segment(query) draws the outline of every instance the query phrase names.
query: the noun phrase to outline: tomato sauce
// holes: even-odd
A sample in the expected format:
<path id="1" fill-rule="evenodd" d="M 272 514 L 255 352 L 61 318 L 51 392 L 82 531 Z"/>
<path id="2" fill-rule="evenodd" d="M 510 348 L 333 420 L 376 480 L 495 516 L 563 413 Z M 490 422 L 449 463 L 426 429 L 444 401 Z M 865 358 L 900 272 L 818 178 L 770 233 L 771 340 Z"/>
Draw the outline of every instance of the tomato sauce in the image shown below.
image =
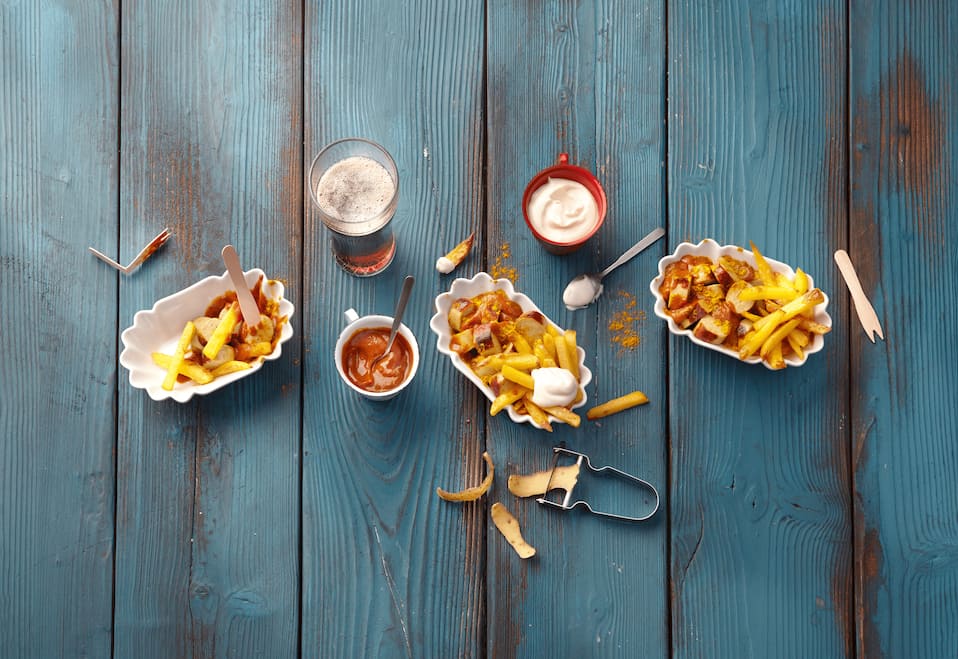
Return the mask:
<path id="1" fill-rule="evenodd" d="M 401 333 L 397 333 L 389 354 L 379 361 L 373 367 L 373 361 L 382 354 L 388 342 L 390 328 L 386 327 L 360 329 L 353 333 L 344 345 L 342 355 L 343 369 L 348 379 L 356 386 L 367 391 L 376 392 L 389 391 L 403 383 L 408 375 L 413 359 L 412 349 Z"/>

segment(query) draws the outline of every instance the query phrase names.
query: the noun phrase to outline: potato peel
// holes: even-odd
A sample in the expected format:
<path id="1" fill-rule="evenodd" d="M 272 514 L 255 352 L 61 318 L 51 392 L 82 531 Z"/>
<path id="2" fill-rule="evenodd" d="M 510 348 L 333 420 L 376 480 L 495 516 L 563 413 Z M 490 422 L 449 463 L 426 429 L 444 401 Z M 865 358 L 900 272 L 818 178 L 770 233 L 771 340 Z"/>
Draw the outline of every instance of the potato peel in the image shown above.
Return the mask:
<path id="1" fill-rule="evenodd" d="M 494 464 L 487 451 L 481 455 L 488 468 L 488 473 L 479 486 L 471 487 L 458 492 L 449 492 L 438 487 L 436 489 L 437 494 L 442 500 L 453 502 L 473 501 L 478 499 L 489 490 L 493 481 L 495 469 Z"/>
<path id="2" fill-rule="evenodd" d="M 545 495 L 547 486 L 550 489 L 561 489 L 569 491 L 576 485 L 580 469 L 579 464 L 559 465 L 553 470 L 540 471 L 525 475 L 518 474 L 510 475 L 508 479 L 508 489 L 514 496 L 522 498 Z"/>
<path id="3" fill-rule="evenodd" d="M 497 528 L 521 558 L 524 559 L 530 558 L 536 554 L 536 549 L 530 545 L 523 539 L 518 522 L 515 518 L 501 503 L 497 502 L 492 505 L 490 511 L 492 519 Z"/>

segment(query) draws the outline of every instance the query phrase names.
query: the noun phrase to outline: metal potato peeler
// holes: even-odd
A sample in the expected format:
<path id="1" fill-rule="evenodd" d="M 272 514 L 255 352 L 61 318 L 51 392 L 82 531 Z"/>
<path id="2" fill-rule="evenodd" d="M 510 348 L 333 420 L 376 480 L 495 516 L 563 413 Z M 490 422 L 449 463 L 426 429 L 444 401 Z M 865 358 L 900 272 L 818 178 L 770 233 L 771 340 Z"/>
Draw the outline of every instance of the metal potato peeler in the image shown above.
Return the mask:
<path id="1" fill-rule="evenodd" d="M 546 488 L 545 494 L 537 499 L 537 503 L 563 510 L 571 510 L 580 505 L 584 506 L 589 512 L 596 515 L 624 521 L 639 522 L 648 520 L 656 514 L 660 504 L 659 493 L 652 484 L 642 479 L 610 466 L 594 467 L 588 455 L 568 449 L 563 446 L 557 446 L 552 449 L 554 453 L 552 468 Z M 581 499 L 571 503 L 573 486 L 565 491 L 565 495 L 561 503 L 547 499 L 548 494 L 559 459 L 564 456 L 575 457 L 575 464 L 581 468 L 583 461 L 587 469 L 597 475 L 613 475 L 637 485 L 650 492 L 654 495 L 654 506 L 648 514 L 641 516 L 631 516 L 596 510 L 586 501 Z"/>

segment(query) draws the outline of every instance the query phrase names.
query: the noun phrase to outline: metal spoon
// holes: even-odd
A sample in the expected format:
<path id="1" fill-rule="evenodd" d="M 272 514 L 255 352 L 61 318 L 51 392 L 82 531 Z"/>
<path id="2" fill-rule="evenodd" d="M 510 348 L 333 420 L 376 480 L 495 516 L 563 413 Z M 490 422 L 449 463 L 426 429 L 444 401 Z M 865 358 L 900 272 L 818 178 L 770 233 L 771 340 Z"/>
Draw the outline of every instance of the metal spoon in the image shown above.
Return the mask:
<path id="1" fill-rule="evenodd" d="M 588 306 L 602 294 L 603 290 L 601 280 L 617 268 L 631 259 L 665 235 L 665 230 L 660 227 L 649 233 L 604 270 L 599 273 L 590 273 L 577 276 L 567 286 L 563 294 L 563 301 L 569 310 L 583 309 Z"/>
<path id="2" fill-rule="evenodd" d="M 383 353 L 374 359 L 369 366 L 369 370 L 372 371 L 376 364 L 381 360 L 388 355 L 393 344 L 398 330 L 415 281 L 414 277 L 410 275 L 405 277 L 402 289 L 394 314 L 394 318 L 387 345 Z"/>

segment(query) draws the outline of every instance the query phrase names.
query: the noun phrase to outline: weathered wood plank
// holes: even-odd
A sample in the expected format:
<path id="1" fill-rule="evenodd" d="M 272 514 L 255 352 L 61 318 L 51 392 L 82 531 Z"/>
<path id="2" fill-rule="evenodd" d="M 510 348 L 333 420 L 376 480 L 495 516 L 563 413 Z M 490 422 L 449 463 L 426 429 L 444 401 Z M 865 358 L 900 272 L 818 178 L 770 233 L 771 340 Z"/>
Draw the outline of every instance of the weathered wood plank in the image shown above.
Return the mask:
<path id="1" fill-rule="evenodd" d="M 0 363 L 0 635 L 5 656 L 109 656 L 112 607 L 115 418 L 112 412 L 116 379 L 116 273 L 85 251 L 88 244 L 113 253 L 117 244 L 117 10 L 107 3 L 0 3 L 0 302 L 4 356 Z"/>
<path id="2" fill-rule="evenodd" d="M 711 237 L 720 242 L 744 245 L 751 239 L 771 257 L 803 267 L 832 298 L 829 310 L 836 322 L 823 350 L 799 369 L 773 372 L 700 349 L 684 338 L 671 338 L 669 371 L 672 484 L 672 643 L 676 656 L 836 656 L 852 652 L 850 519 L 848 446 L 847 305 L 830 256 L 846 236 L 846 46 L 845 3 L 830 1 L 768 4 L 669 2 L 669 162 L 670 244 Z"/>
<path id="3" fill-rule="evenodd" d="M 637 317 L 641 311 L 651 317 L 651 299 L 646 290 L 665 244 L 658 244 L 608 280 L 604 297 L 590 309 L 571 313 L 561 303 L 561 292 L 573 275 L 602 268 L 651 229 L 663 223 L 664 96 L 665 42 L 664 6 L 623 3 L 515 2 L 489 4 L 488 49 L 489 153 L 487 202 L 489 220 L 488 262 L 498 274 L 515 275 L 516 285 L 560 325 L 576 329 L 595 379 L 588 389 L 590 404 L 641 388 L 653 401 L 648 406 L 575 429 L 557 424 L 553 435 L 511 423 L 504 414 L 488 421 L 488 443 L 502 470 L 490 501 L 502 501 L 518 518 L 527 538 L 539 550 L 536 558 L 522 562 L 488 521 L 489 649 L 492 656 L 667 656 L 668 650 L 667 569 L 667 506 L 651 522 L 635 525 L 615 523 L 578 512 L 562 514 L 513 497 L 505 487 L 507 474 L 549 467 L 552 447 L 560 441 L 591 456 L 596 465 L 609 464 L 651 480 L 666 497 L 666 468 L 664 338 L 657 325 Z M 598 236 L 578 253 L 562 257 L 547 254 L 533 239 L 522 218 L 521 199 L 526 184 L 537 171 L 552 164 L 560 151 L 598 175 L 609 196 L 609 215 Z M 643 508 L 632 491 L 616 488 L 605 504 L 637 513 Z M 613 341 L 634 329 L 642 343 L 634 348 Z M 623 328 L 609 329 L 612 317 L 631 313 Z M 591 492 L 598 498 L 601 485 L 596 481 Z"/>
<path id="4" fill-rule="evenodd" d="M 439 501 L 433 490 L 480 480 L 483 424 L 477 392 L 436 352 L 428 326 L 434 295 L 448 288 L 451 278 L 440 278 L 433 268 L 434 260 L 475 229 L 479 233 L 474 255 L 455 273 L 464 277 L 482 268 L 482 115 L 483 4 L 424 1 L 409 3 L 346 2 L 306 4 L 306 161 L 334 139 L 358 135 L 385 145 L 397 162 L 401 195 L 396 219 L 397 257 L 385 273 L 370 279 L 354 279 L 339 269 L 330 253 L 329 236 L 318 217 L 307 212 L 305 278 L 303 550 L 303 655 L 309 657 L 406 656 L 478 656 L 484 654 L 484 504 L 454 505 Z M 333 350 L 345 308 L 354 307 L 361 313 L 392 313 L 403 275 L 414 274 L 418 279 L 404 321 L 417 337 L 423 358 L 416 381 L 395 400 L 377 404 L 361 398 L 340 382 L 333 364 Z"/>
<path id="5" fill-rule="evenodd" d="M 899 3 L 875 1 L 851 3 L 851 51 L 852 208 L 849 250 L 867 292 L 882 320 L 886 341 L 871 345 L 853 318 L 851 330 L 852 378 L 857 387 L 852 398 L 857 636 L 859 656 L 953 657 L 958 650 L 958 502 L 956 438 L 958 434 L 958 390 L 953 369 L 958 361 L 958 334 L 946 311 L 957 296 L 955 245 L 958 241 L 958 91 L 953 78 L 958 66 L 958 52 L 952 44 L 958 28 L 953 2 Z"/>
<path id="6" fill-rule="evenodd" d="M 300 408 L 299 338 L 286 343 L 281 360 L 267 363 L 261 372 L 203 399 L 184 404 L 156 403 L 122 381 L 119 390 L 119 424 L 115 642 L 116 656 L 294 656 L 298 648 Z M 140 245 L 165 224 L 175 231 L 171 243 L 120 289 L 120 325 L 127 326 L 136 310 L 150 307 L 154 301 L 208 275 L 223 273 L 220 250 L 227 241 L 235 244 L 247 268 L 258 266 L 287 282 L 287 296 L 301 304 L 301 4 L 252 1 L 241 3 L 124 3 L 122 33 L 121 236 L 125 244 Z"/>

